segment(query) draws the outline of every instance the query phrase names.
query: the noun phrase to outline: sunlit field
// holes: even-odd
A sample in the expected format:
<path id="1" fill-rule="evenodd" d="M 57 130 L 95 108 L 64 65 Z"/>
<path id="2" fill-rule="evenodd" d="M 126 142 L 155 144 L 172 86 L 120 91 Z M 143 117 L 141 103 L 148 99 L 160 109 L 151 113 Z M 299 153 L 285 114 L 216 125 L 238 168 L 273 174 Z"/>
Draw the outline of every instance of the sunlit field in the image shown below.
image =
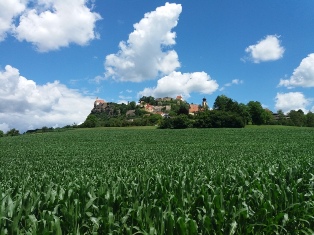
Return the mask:
<path id="1" fill-rule="evenodd" d="M 314 128 L 277 128 L 271 127 L 255 128 L 249 127 L 242 129 L 201 129 L 163 130 L 152 128 L 124 128 L 80 129 L 57 133 L 34 134 L 0 138 L 0 234 L 243 234 L 313 234 L 314 222 Z"/>

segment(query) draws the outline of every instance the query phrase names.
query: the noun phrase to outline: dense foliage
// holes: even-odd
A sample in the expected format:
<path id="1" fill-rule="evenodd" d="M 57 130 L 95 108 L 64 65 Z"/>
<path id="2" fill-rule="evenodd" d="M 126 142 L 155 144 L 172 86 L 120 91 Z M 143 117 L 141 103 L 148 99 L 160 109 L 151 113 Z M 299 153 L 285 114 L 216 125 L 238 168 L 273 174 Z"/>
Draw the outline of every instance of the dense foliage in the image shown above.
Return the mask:
<path id="1" fill-rule="evenodd" d="M 146 129 L 108 129 L 76 130 L 59 133 L 53 132 L 0 139 L 0 234 L 169 234 L 312 234 L 314 226 L 314 130 L 310 128 L 242 128 L 240 129 L 196 129 L 174 130 Z"/>
<path id="2" fill-rule="evenodd" d="M 263 108 L 261 103 L 257 101 L 250 101 L 246 104 L 240 103 L 224 95 L 220 95 L 215 98 L 212 111 L 207 107 L 203 107 L 199 104 L 199 111 L 195 113 L 189 114 L 189 110 L 190 104 L 184 101 L 167 97 L 167 99 L 156 99 L 151 96 L 143 96 L 139 101 L 141 105 L 137 105 L 134 101 L 128 104 L 118 104 L 110 103 L 111 110 L 114 115 L 109 115 L 105 112 L 101 113 L 91 113 L 80 127 L 101 127 L 99 126 L 110 127 L 139 126 L 149 126 L 158 125 L 161 129 L 170 128 L 174 129 L 193 128 L 241 128 L 248 124 L 259 125 L 278 125 L 314 127 L 314 115 L 311 111 L 306 114 L 301 110 L 296 111 L 292 109 L 286 116 L 280 109 L 275 116 L 270 110 Z M 170 110 L 163 109 L 167 119 L 161 118 L 160 114 L 146 112 L 144 107 L 146 104 L 153 105 L 167 105 L 172 106 Z M 127 113 L 130 110 L 134 110 L 134 116 L 128 116 Z"/>

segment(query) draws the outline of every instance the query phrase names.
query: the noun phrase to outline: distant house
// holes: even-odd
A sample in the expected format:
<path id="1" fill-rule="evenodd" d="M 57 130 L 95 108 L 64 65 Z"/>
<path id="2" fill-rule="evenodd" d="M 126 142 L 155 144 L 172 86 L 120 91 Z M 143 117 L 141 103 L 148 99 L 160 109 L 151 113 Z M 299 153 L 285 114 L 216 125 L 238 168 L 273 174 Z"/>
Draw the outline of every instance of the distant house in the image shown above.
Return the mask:
<path id="1" fill-rule="evenodd" d="M 145 111 L 149 112 L 153 112 L 154 110 L 154 106 L 150 105 L 151 104 L 146 104 L 145 107 Z"/>
<path id="2" fill-rule="evenodd" d="M 190 104 L 189 110 L 189 114 L 192 114 L 193 115 L 199 111 L 199 105 L 195 104 Z"/>
<path id="3" fill-rule="evenodd" d="M 183 101 L 183 97 L 180 95 L 179 94 L 176 98 L 176 100 Z"/>

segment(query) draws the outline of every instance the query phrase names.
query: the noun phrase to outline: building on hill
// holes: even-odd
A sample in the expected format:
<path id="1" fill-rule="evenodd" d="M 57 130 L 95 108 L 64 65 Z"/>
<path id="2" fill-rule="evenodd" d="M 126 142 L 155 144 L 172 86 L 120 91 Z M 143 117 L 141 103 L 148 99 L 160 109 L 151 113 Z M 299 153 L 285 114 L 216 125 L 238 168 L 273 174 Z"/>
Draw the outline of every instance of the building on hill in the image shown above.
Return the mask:
<path id="1" fill-rule="evenodd" d="M 150 112 L 150 113 L 154 111 L 154 106 L 149 104 L 146 104 L 145 107 L 145 111 Z"/>
<path id="2" fill-rule="evenodd" d="M 100 99 L 97 98 L 99 97 L 97 97 L 94 103 L 94 107 L 99 106 L 97 105 L 102 105 L 106 103 L 104 100 Z"/>
<path id="3" fill-rule="evenodd" d="M 199 105 L 195 104 L 190 104 L 189 109 L 189 114 L 194 115 L 195 113 L 199 112 Z"/>
<path id="4" fill-rule="evenodd" d="M 183 101 L 183 97 L 180 95 L 179 94 L 176 98 L 176 100 Z"/>
<path id="5" fill-rule="evenodd" d="M 98 96 L 94 102 L 94 107 L 91 112 L 92 113 L 99 113 L 104 112 L 109 110 L 107 109 L 111 108 L 109 107 L 109 103 L 108 103 L 105 101 L 101 99 L 98 99 Z M 112 113 L 112 110 L 111 111 Z"/>

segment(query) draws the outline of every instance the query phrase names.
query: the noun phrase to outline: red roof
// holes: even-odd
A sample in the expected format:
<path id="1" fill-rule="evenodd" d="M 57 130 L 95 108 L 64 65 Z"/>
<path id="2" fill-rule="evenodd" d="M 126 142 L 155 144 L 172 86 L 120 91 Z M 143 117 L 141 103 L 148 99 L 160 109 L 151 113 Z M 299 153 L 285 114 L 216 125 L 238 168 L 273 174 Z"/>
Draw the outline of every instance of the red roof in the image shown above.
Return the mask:
<path id="1" fill-rule="evenodd" d="M 100 99 L 98 99 L 94 102 L 101 104 L 99 103 L 105 103 L 105 101 Z"/>
<path id="2" fill-rule="evenodd" d="M 190 104 L 189 113 L 192 113 L 200 111 L 199 110 L 199 105 L 195 104 Z"/>

